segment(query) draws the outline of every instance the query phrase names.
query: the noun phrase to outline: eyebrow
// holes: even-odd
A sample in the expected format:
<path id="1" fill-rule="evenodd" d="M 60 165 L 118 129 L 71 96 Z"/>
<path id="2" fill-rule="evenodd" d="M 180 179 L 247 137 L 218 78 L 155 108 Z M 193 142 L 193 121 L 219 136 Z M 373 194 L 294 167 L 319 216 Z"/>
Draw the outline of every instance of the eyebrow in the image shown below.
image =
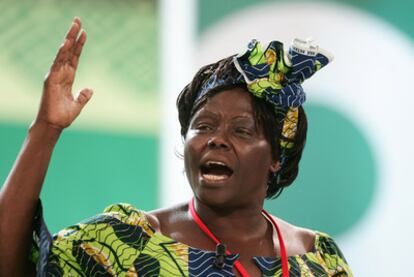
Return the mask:
<path id="1" fill-rule="evenodd" d="M 205 114 L 210 115 L 216 117 L 218 117 L 217 113 L 204 109 L 200 109 L 200 110 L 196 112 L 193 116 L 194 117 L 195 117 L 201 114 L 203 115 Z"/>
<path id="2" fill-rule="evenodd" d="M 249 115 L 238 115 L 238 116 L 231 118 L 234 119 L 247 119 L 253 121 L 251 122 L 255 122 L 255 118 Z"/>
<path id="3" fill-rule="evenodd" d="M 242 113 L 244 114 L 233 116 L 235 117 L 230 118 L 231 121 L 236 122 L 245 122 L 247 121 L 248 123 L 253 125 L 256 130 L 258 127 L 257 121 L 255 119 L 250 113 Z M 196 113 L 193 117 L 190 122 L 190 124 L 195 121 L 200 119 L 207 118 L 211 118 L 215 120 L 217 120 L 220 116 L 216 113 L 208 110 L 204 110 Z"/>
<path id="4" fill-rule="evenodd" d="M 196 117 L 213 116 L 211 117 L 217 118 L 219 117 L 218 113 L 208 110 L 204 109 L 205 110 L 200 110 L 193 115 L 192 120 Z M 254 122 L 256 122 L 255 118 L 250 114 L 246 112 L 240 115 L 235 115 L 237 116 L 230 118 L 233 120 L 242 119 L 246 119 L 251 120 Z"/>

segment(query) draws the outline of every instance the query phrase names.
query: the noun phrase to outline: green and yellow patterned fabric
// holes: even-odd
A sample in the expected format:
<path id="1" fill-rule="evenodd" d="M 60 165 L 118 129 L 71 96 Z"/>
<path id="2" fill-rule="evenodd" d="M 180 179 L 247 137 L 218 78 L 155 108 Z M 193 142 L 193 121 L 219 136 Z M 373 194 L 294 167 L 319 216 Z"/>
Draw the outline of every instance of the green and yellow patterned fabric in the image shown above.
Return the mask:
<path id="1" fill-rule="evenodd" d="M 234 276 L 233 265 L 239 256 L 238 254 L 226 255 L 224 269 L 219 269 L 214 266 L 215 253 L 199 249 L 180 243 L 157 232 L 151 226 L 143 212 L 127 204 L 119 204 L 107 207 L 103 213 L 61 231 L 52 238 L 49 235 L 40 213 L 35 219 L 34 232 L 34 245 L 32 253 L 32 260 L 37 263 L 38 276 L 164 276 Z M 313 252 L 289 257 L 289 266 L 290 276 L 353 276 L 341 252 L 333 240 L 327 234 L 317 233 Z M 263 276 L 281 276 L 281 261 L 279 257 L 253 257 Z"/>

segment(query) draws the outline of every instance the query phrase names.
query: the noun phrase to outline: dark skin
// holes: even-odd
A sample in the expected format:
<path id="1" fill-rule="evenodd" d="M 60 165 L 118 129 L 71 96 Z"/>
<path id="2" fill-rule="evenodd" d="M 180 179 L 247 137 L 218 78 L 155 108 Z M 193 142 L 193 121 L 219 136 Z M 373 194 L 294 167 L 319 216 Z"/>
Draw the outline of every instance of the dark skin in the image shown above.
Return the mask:
<path id="1" fill-rule="evenodd" d="M 92 95 L 92 89 L 82 89 L 75 97 L 72 93 L 72 87 L 80 55 L 86 40 L 86 33 L 81 30 L 81 22 L 79 18 L 75 18 L 59 49 L 54 61 L 45 79 L 38 114 L 30 127 L 25 141 L 12 169 L 1 190 L 0 195 L 0 276 L 35 276 L 34 268 L 29 264 L 28 257 L 30 246 L 32 222 L 43 183 L 53 150 L 63 130 L 69 126 L 77 117 Z"/>
<path id="2" fill-rule="evenodd" d="M 271 159 L 269 143 L 264 139 L 262 130 L 256 126 L 252 116 L 251 97 L 248 93 L 236 89 L 232 91 L 223 92 L 212 98 L 194 116 L 185 141 L 185 166 L 189 180 L 195 195 L 195 207 L 200 216 L 214 233 L 235 253 L 240 253 L 240 261 L 252 276 L 260 276 L 259 270 L 250 258 L 253 256 L 272 256 L 279 253 L 278 242 L 273 243 L 271 225 L 260 215 L 266 191 L 266 181 L 268 172 L 278 170 L 278 162 Z M 62 131 L 71 125 L 92 96 L 92 89 L 83 89 L 75 96 L 71 93 L 80 55 L 86 40 L 86 33 L 81 30 L 81 22 L 79 18 L 75 18 L 67 34 L 45 79 L 38 114 L 30 127 L 25 141 L 13 167 L 0 192 L 0 272 L 0 276 L 35 276 L 35 271 L 27 259 L 30 247 L 32 221 L 52 153 Z M 162 234 L 194 247 L 214 251 L 215 245 L 197 227 L 188 212 L 187 203 L 179 206 L 147 213 L 147 217 L 153 227 Z M 296 227 L 276 218 L 285 240 L 288 255 L 302 254 L 313 249 L 314 232 Z M 200 164 L 208 160 L 217 160 L 225 162 L 232 168 L 232 176 L 217 180 L 208 175 L 199 174 Z"/>
<path id="3" fill-rule="evenodd" d="M 251 276 L 261 276 L 261 272 L 252 259 L 253 256 L 273 256 L 280 254 L 278 241 L 272 237 L 272 226 L 263 216 L 261 212 L 266 194 L 268 173 L 278 171 L 279 163 L 271 158 L 270 145 L 264 136 L 263 132 L 254 119 L 251 100 L 252 96 L 241 88 L 236 88 L 221 92 L 209 99 L 205 105 L 198 110 L 192 118 L 185 142 L 184 157 L 186 173 L 195 196 L 195 208 L 197 212 L 213 233 L 234 253 L 240 253 L 240 261 Z M 152 225 L 161 233 L 183 243 L 197 248 L 215 251 L 215 244 L 196 225 L 188 211 L 188 205 L 184 204 L 173 208 L 156 211 L 148 213 L 148 218 Z M 306 253 L 313 249 L 314 235 L 312 231 L 293 226 L 279 219 L 275 218 L 284 237 L 288 255 L 294 255 Z M 224 163 L 232 169 L 232 175 L 221 178 L 212 178 L 204 177 L 200 166 L 207 161 L 219 161 Z"/>

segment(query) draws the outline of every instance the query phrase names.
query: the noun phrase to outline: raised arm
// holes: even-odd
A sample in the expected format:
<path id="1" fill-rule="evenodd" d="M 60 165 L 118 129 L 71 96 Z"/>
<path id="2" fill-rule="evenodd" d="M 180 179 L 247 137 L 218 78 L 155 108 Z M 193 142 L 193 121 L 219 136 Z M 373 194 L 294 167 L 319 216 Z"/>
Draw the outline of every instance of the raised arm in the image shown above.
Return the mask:
<path id="1" fill-rule="evenodd" d="M 92 89 L 83 89 L 74 97 L 72 93 L 72 86 L 81 52 L 86 39 L 86 34 L 81 28 L 81 19 L 75 18 L 67 34 L 45 79 L 42 96 L 38 113 L 29 130 L 20 152 L 0 192 L 0 276 L 26 276 L 30 273 L 28 258 L 30 248 L 32 223 L 43 182 L 53 150 L 63 129 L 69 126 L 79 114 L 92 95 Z"/>

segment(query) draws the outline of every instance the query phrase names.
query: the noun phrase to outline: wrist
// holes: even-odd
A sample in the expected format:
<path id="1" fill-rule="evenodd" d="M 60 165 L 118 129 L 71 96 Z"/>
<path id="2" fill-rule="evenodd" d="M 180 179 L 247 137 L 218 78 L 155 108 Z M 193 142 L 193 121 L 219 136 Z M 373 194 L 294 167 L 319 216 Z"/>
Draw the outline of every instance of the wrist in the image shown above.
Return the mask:
<path id="1" fill-rule="evenodd" d="M 44 140 L 50 142 L 57 141 L 59 138 L 63 130 L 63 128 L 58 127 L 41 120 L 40 120 L 35 119 L 31 124 L 28 131 L 29 136 L 41 137 Z"/>

